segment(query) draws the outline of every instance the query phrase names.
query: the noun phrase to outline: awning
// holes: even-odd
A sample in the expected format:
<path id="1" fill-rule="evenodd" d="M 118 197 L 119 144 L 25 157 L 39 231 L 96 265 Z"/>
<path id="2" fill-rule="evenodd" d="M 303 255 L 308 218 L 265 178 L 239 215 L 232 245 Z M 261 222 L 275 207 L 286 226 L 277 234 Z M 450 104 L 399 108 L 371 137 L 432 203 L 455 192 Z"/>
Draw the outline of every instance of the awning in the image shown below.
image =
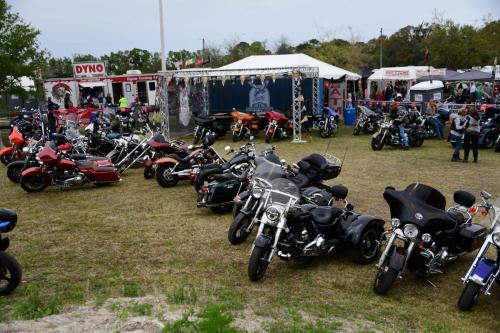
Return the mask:
<path id="1" fill-rule="evenodd" d="M 79 84 L 81 87 L 88 88 L 100 87 L 104 87 L 105 85 L 104 81 L 97 81 L 95 82 L 79 82 Z"/>

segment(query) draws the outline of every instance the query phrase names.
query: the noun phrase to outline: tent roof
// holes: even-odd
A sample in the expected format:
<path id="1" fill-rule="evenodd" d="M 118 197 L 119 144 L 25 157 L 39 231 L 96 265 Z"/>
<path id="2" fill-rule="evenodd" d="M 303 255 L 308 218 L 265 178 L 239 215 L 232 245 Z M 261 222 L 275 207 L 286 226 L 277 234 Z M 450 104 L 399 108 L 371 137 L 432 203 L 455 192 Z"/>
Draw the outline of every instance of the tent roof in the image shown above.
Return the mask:
<path id="1" fill-rule="evenodd" d="M 329 79 L 339 79 L 345 76 L 350 80 L 356 80 L 361 78 L 361 76 L 357 74 L 329 64 L 301 53 L 296 54 L 272 55 L 260 55 L 250 56 L 219 68 L 219 70 L 229 70 L 252 69 L 260 69 L 264 68 L 268 69 L 290 67 L 319 67 L 319 77 Z"/>
<path id="2" fill-rule="evenodd" d="M 442 81 L 437 80 L 435 81 L 425 81 L 421 82 L 414 85 L 409 89 L 413 91 L 416 90 L 429 90 L 443 88 L 444 86 Z"/>
<path id="3" fill-rule="evenodd" d="M 451 81 L 488 81 L 492 80 L 492 75 L 491 73 L 487 73 L 477 70 L 469 70 L 471 71 L 466 71 L 462 73 L 460 73 L 450 78 Z"/>

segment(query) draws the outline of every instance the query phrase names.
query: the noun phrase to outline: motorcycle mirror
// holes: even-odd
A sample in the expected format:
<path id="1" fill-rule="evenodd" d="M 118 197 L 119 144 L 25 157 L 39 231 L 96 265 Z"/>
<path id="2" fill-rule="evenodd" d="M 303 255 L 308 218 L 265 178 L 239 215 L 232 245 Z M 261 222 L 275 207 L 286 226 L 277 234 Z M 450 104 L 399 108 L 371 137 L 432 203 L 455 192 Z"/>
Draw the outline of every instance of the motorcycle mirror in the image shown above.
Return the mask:
<path id="1" fill-rule="evenodd" d="M 227 153 L 228 152 L 232 149 L 231 148 L 228 144 L 227 147 L 226 145 L 224 149 Z"/>
<path id="2" fill-rule="evenodd" d="M 354 207 L 352 204 L 348 203 L 345 207 L 347 211 L 353 211 Z"/>

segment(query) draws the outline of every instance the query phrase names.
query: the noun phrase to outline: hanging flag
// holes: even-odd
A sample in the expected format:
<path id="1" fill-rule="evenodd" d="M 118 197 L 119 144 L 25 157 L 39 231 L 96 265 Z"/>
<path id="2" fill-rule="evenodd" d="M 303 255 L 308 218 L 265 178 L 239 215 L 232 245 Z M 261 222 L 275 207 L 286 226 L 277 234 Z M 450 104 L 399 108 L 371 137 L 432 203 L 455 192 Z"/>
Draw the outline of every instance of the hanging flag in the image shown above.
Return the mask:
<path id="1" fill-rule="evenodd" d="M 204 63 L 204 59 L 202 58 L 198 58 L 197 60 L 196 58 L 195 64 L 198 65 L 202 65 Z"/>
<path id="2" fill-rule="evenodd" d="M 429 64 L 430 62 L 431 57 L 430 52 L 428 48 L 426 48 L 425 51 L 424 56 L 425 62 Z"/>

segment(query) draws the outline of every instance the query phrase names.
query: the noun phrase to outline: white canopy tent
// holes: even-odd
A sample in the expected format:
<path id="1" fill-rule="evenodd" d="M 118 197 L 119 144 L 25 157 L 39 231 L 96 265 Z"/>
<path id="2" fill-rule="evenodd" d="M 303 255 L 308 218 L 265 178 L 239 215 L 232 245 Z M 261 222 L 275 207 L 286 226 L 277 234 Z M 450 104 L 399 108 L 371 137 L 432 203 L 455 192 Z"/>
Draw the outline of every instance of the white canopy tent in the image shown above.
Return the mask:
<path id="1" fill-rule="evenodd" d="M 317 67 L 319 71 L 319 78 L 330 79 L 337 80 L 345 76 L 347 80 L 357 80 L 361 78 L 361 76 L 357 74 L 329 64 L 304 54 L 300 53 L 298 54 L 270 55 L 260 55 L 250 56 L 240 60 L 219 68 L 221 70 L 259 69 L 263 68 L 274 69 L 272 68 L 295 67 Z"/>

